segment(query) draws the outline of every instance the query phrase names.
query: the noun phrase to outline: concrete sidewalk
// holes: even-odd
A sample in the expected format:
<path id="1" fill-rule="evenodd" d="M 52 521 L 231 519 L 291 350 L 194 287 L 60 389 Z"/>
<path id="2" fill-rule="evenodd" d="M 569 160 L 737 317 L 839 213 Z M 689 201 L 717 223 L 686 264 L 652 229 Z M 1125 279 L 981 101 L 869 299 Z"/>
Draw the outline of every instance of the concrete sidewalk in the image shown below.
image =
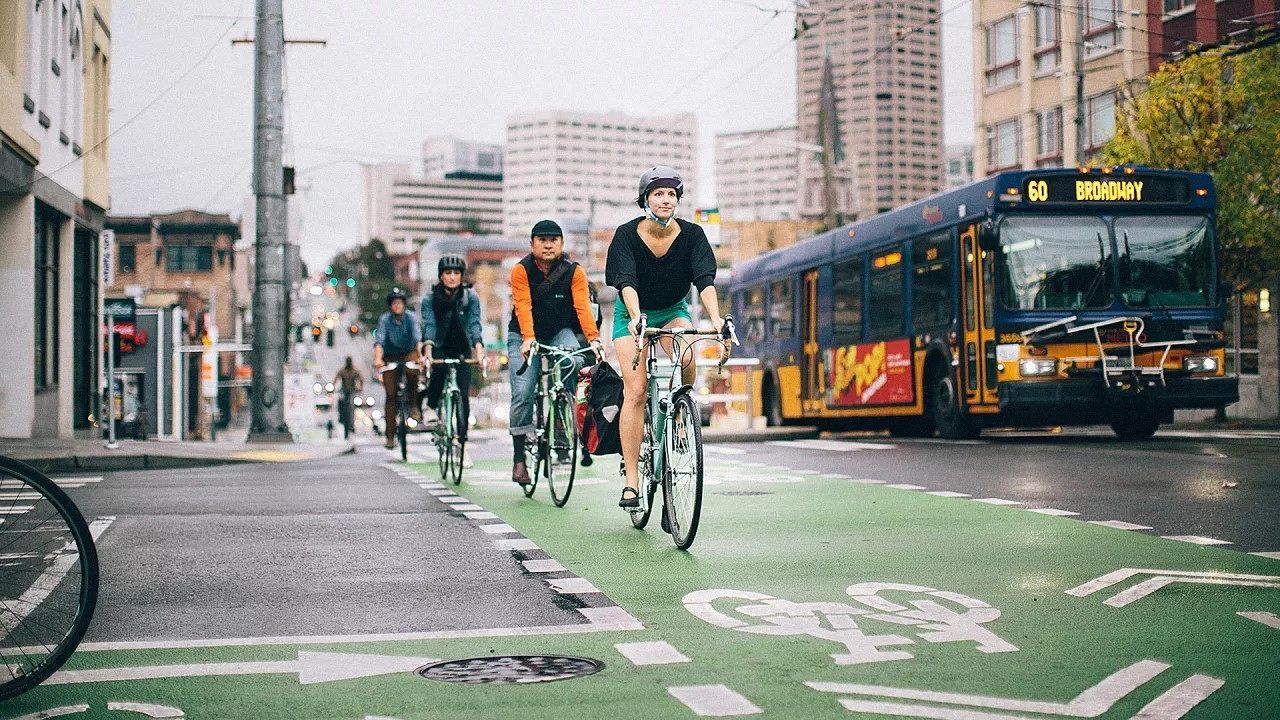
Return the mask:
<path id="1" fill-rule="evenodd" d="M 108 450 L 101 440 L 84 438 L 68 439 L 18 439 L 0 438 L 0 454 L 20 460 L 48 473 L 87 471 L 103 472 L 123 470 L 178 468 L 221 464 L 262 462 L 281 463 L 325 459 L 356 451 L 353 444 L 343 440 L 313 439 L 305 438 L 300 442 L 289 444 L 246 442 L 245 430 L 232 430 L 213 442 L 186 441 L 120 440 L 118 449 Z"/>

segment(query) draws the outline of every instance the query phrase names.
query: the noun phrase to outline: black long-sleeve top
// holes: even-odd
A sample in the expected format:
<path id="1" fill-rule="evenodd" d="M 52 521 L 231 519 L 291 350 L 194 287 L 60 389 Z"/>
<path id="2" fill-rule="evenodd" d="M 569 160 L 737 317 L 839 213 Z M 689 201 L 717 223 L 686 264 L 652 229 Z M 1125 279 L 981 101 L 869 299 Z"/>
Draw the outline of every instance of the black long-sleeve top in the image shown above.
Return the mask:
<path id="1" fill-rule="evenodd" d="M 644 218 L 640 217 L 619 226 L 609 247 L 605 271 L 605 282 L 620 292 L 627 287 L 633 287 L 638 294 L 641 310 L 655 310 L 671 307 L 685 297 L 691 284 L 700 291 L 713 284 L 716 273 L 716 260 L 710 244 L 702 228 L 698 224 L 678 219 L 680 230 L 668 251 L 660 258 L 653 254 L 638 233 L 638 225 Z"/>

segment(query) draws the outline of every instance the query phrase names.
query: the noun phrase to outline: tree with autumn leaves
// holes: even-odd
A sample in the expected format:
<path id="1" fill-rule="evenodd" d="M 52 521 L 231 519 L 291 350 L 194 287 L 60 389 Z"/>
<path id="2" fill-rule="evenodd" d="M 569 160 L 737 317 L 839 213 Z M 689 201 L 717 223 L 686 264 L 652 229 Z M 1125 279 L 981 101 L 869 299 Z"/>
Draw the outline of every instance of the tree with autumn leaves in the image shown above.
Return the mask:
<path id="1" fill-rule="evenodd" d="M 1241 285 L 1280 271 L 1280 45 L 1260 42 L 1248 47 L 1224 47 L 1191 52 L 1180 60 L 1168 62 L 1147 79 L 1147 85 L 1119 106 L 1116 136 L 1102 149 L 1101 160 L 1107 164 L 1135 164 L 1208 172 L 1213 176 L 1218 199 L 1217 234 L 1221 246 L 1223 276 Z"/>

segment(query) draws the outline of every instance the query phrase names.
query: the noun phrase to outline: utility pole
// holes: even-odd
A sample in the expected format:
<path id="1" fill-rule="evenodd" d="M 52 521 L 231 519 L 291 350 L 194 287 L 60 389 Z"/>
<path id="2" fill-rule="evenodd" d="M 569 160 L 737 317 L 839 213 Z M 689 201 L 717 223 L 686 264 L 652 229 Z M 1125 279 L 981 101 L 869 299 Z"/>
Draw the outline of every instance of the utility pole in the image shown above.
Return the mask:
<path id="1" fill-rule="evenodd" d="M 1075 118 L 1076 136 L 1076 167 L 1082 167 L 1086 165 L 1085 155 L 1086 141 L 1085 137 L 1084 56 L 1088 43 L 1085 39 L 1085 28 L 1087 24 L 1084 0 L 1076 0 L 1076 18 L 1077 28 L 1076 37 L 1080 40 L 1075 46 L 1075 78 L 1076 112 Z"/>
<path id="2" fill-rule="evenodd" d="M 284 419 L 284 392 L 283 371 L 286 341 L 284 319 L 285 286 L 284 279 L 284 250 L 286 214 L 283 169 L 283 63 L 284 39 L 282 0 L 256 0 L 254 140 L 254 189 L 256 197 L 256 265 L 253 309 L 254 323 L 250 442 L 292 442 L 292 437 Z"/>

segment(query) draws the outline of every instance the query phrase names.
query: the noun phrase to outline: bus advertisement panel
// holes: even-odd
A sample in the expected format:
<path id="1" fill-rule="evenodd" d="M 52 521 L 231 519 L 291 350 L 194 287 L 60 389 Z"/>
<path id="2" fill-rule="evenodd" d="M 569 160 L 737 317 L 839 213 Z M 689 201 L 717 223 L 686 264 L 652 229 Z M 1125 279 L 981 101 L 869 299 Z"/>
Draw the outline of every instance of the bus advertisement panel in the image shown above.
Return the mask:
<path id="1" fill-rule="evenodd" d="M 839 347 L 828 351 L 828 405 L 834 407 L 849 407 L 908 404 L 915 402 L 911 370 L 912 362 L 910 341 L 906 339 L 885 341 Z"/>

